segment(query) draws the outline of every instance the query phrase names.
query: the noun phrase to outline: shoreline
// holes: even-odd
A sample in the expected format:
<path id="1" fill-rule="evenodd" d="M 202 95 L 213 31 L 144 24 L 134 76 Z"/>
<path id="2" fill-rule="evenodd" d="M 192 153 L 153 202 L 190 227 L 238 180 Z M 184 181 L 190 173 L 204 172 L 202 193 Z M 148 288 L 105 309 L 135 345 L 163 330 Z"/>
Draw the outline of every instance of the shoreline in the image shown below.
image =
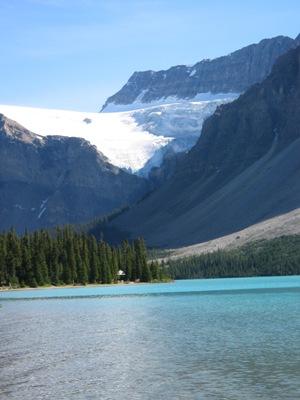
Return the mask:
<path id="1" fill-rule="evenodd" d="M 0 287 L 0 294 L 1 292 L 5 292 L 24 291 L 33 290 L 66 289 L 86 288 L 95 287 L 104 287 L 119 286 L 144 285 L 151 284 L 170 283 L 174 283 L 174 279 L 169 281 L 145 282 L 122 282 L 106 284 L 101 284 L 99 283 L 82 285 L 78 284 L 79 285 L 73 285 L 71 284 L 67 285 L 53 286 L 55 285 L 44 286 L 32 287 L 16 288 Z"/>

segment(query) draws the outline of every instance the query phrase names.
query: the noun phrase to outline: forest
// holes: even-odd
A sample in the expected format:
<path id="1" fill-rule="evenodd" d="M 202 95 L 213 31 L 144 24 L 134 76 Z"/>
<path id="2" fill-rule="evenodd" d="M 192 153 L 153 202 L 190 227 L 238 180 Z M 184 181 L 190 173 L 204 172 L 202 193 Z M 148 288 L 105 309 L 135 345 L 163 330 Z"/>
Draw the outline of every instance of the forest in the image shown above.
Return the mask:
<path id="1" fill-rule="evenodd" d="M 296 275 L 300 274 L 300 235 L 290 235 L 268 240 L 263 240 L 245 245 L 237 249 L 229 250 L 219 250 L 215 252 L 178 259 L 170 260 L 162 266 L 170 277 L 174 279 L 218 278 L 233 277 L 267 276 Z"/>
<path id="2" fill-rule="evenodd" d="M 63 228 L 58 228 L 51 232 L 44 230 L 19 235 L 13 230 L 0 234 L 0 287 L 28 287 L 70 285 L 101 284 L 115 283 L 121 280 L 127 282 L 158 282 L 175 279 L 217 278 L 257 276 L 300 275 L 300 235 L 285 236 L 273 239 L 254 242 L 232 250 L 220 250 L 205 254 L 159 262 L 153 256 L 161 253 L 154 249 L 148 251 L 154 260 L 149 261 L 149 255 L 144 240 L 139 238 L 131 242 L 125 240 L 118 246 L 113 246 L 102 240 L 97 240 L 93 235 L 76 231 L 73 227 L 68 226 Z"/>
<path id="3" fill-rule="evenodd" d="M 64 285 L 96 283 L 109 284 L 119 280 L 128 281 L 138 281 L 143 282 L 160 281 L 164 279 L 162 270 L 158 262 L 147 262 L 147 251 L 145 243 L 142 238 L 135 240 L 131 243 L 123 241 L 121 245 L 113 247 L 102 240 L 98 241 L 94 236 L 75 231 L 71 226 L 63 228 L 58 228 L 53 232 L 42 230 L 31 233 L 26 233 L 20 236 L 13 230 L 0 234 L 0 286 L 17 287 L 33 287 L 49 285 Z M 119 274 L 120 269 L 124 274 Z"/>

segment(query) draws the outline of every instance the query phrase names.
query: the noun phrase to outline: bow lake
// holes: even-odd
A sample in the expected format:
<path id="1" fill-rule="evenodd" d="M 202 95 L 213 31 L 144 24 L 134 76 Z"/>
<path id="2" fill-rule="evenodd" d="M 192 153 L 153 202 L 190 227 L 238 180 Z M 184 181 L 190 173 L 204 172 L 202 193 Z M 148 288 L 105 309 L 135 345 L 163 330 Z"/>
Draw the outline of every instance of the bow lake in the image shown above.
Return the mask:
<path id="1" fill-rule="evenodd" d="M 0 292 L 0 399 L 99 399 L 104 400 L 175 399 L 282 400 L 300 398 L 300 276 L 281 277 L 238 278 L 205 280 L 181 280 L 174 283 L 100 286 L 90 287 L 24 290 Z"/>

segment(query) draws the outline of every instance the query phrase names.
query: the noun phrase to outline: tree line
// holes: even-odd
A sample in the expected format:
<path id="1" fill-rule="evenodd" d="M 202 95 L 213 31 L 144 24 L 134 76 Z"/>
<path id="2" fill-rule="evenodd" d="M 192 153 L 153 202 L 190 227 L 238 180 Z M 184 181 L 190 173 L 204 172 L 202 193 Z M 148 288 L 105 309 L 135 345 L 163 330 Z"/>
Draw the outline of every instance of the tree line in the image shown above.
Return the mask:
<path id="1" fill-rule="evenodd" d="M 300 274 L 300 235 L 291 235 L 277 238 L 270 240 L 265 240 L 248 244 L 240 248 L 231 250 L 220 250 L 210 253 L 188 257 L 180 259 L 169 260 L 163 267 L 172 279 L 220 278 L 231 277 L 269 276 L 292 275 L 296 275 Z"/>
<path id="2" fill-rule="evenodd" d="M 25 286 L 34 287 L 46 285 L 101 283 L 106 284 L 114 282 L 118 280 L 147 282 L 164 279 L 162 269 L 157 262 L 148 263 L 146 245 L 142 238 L 135 240 L 131 243 L 124 240 L 120 246 L 111 246 L 102 240 L 98 241 L 94 236 L 79 232 L 70 227 L 56 229 L 54 233 L 44 230 L 33 232 L 18 236 L 14 230 L 0 234 L 0 286 L 25 287 Z M 119 270 L 123 271 L 124 275 L 119 276 Z"/>

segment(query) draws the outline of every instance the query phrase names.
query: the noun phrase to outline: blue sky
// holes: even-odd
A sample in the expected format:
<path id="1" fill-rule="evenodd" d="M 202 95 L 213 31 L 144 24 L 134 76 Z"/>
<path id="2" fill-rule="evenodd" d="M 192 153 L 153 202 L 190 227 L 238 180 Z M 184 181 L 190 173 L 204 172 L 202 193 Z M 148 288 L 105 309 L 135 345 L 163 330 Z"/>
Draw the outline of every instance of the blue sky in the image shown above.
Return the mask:
<path id="1" fill-rule="evenodd" d="M 300 0 L 271 1 L 203 0 L 0 0 L 0 55 L 0 103 L 91 111 L 98 111 L 106 98 L 118 90 L 135 70 L 164 69 L 177 64 L 192 64 L 204 58 L 211 58 L 225 54 L 266 37 L 272 37 L 280 34 L 295 37 L 300 31 Z"/>

